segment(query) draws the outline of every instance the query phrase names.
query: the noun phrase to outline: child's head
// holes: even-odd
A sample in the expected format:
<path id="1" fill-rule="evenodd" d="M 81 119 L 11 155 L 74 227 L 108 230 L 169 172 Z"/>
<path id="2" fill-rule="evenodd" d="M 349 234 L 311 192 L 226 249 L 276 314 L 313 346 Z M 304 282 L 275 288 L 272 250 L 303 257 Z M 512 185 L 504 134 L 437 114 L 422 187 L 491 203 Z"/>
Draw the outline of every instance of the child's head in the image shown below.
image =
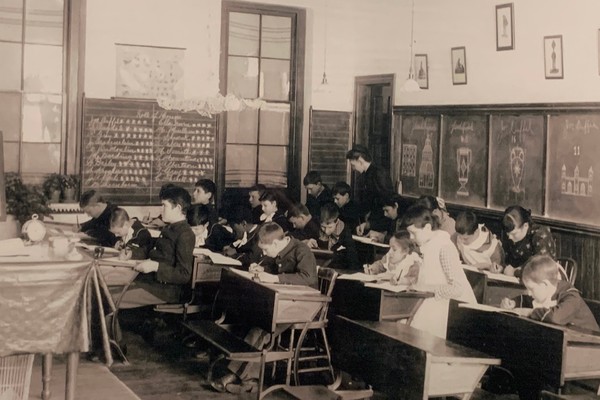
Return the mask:
<path id="1" fill-rule="evenodd" d="M 400 200 L 397 196 L 393 196 L 384 200 L 383 204 L 383 208 L 384 216 L 390 219 L 395 220 L 399 215 L 399 208 Z"/>
<path id="2" fill-rule="evenodd" d="M 411 238 L 419 245 L 421 245 L 429 241 L 433 235 L 433 232 L 439 228 L 439 221 L 437 216 L 433 215 L 432 211 L 425 207 L 420 205 L 414 205 L 407 210 L 403 218 L 403 225 L 406 226 Z"/>
<path id="3" fill-rule="evenodd" d="M 312 217 L 307 207 L 303 204 L 297 203 L 290 208 L 287 213 L 288 219 L 295 229 L 299 230 L 304 228 L 311 219 Z"/>
<path id="4" fill-rule="evenodd" d="M 200 179 L 195 183 L 195 188 L 193 194 L 193 204 L 210 204 L 212 201 L 216 192 L 216 184 L 212 180 L 208 179 Z"/>
<path id="5" fill-rule="evenodd" d="M 349 162 L 353 170 L 362 173 L 366 171 L 370 165 L 372 158 L 368 150 L 365 146 L 361 145 L 355 145 L 346 154 L 346 158 Z"/>
<path id="6" fill-rule="evenodd" d="M 81 195 L 79 204 L 81 208 L 86 214 L 92 218 L 96 218 L 100 216 L 105 209 L 107 203 L 99 193 L 92 189 L 90 189 Z"/>
<path id="7" fill-rule="evenodd" d="M 529 293 L 536 302 L 543 303 L 551 298 L 555 292 L 558 281 L 558 265 L 550 256 L 544 255 L 537 255 L 530 258 L 530 259 L 523 268 L 522 275 L 522 280 Z"/>
<path id="8" fill-rule="evenodd" d="M 447 213 L 445 202 L 441 197 L 437 197 L 430 195 L 423 195 L 416 201 L 415 205 L 423 206 L 431 211 L 435 215 L 442 218 L 442 214 Z"/>
<path id="9" fill-rule="evenodd" d="M 410 233 L 406 231 L 397 231 L 390 239 L 389 260 L 394 263 L 399 262 L 407 255 L 414 252 L 419 253 L 418 245 L 410 238 Z"/>
<path id="10" fill-rule="evenodd" d="M 127 212 L 122 208 L 117 208 L 112 211 L 110 218 L 110 230 L 114 235 L 119 237 L 123 237 L 127 236 L 128 231 L 131 226 L 130 218 Z"/>
<path id="11" fill-rule="evenodd" d="M 329 236 L 333 234 L 336 228 L 339 216 L 339 210 L 337 206 L 333 203 L 327 203 L 323 205 L 322 204 L 320 212 L 321 230 L 325 235 Z"/>
<path id="12" fill-rule="evenodd" d="M 266 191 L 266 187 L 262 184 L 258 184 L 250 188 L 249 193 L 249 202 L 252 208 L 257 208 L 255 207 L 261 206 L 260 198 L 264 193 Z"/>
<path id="13" fill-rule="evenodd" d="M 316 197 L 319 195 L 324 188 L 322 181 L 321 174 L 317 171 L 309 171 L 302 181 L 309 195 Z"/>
<path id="14" fill-rule="evenodd" d="M 472 243 L 478 236 L 478 223 L 476 215 L 470 211 L 464 211 L 457 214 L 455 228 L 457 235 L 457 240 L 459 240 L 463 243 L 467 245 Z"/>
<path id="15" fill-rule="evenodd" d="M 264 224 L 259 228 L 258 235 L 258 245 L 266 256 L 275 258 L 287 243 L 285 239 L 285 235 L 283 230 L 277 223 L 269 222 Z"/>
<path id="16" fill-rule="evenodd" d="M 531 212 L 518 205 L 511 205 L 505 211 L 502 220 L 502 225 L 505 232 L 510 240 L 516 243 L 524 239 L 532 222 L 531 217 Z"/>
<path id="17" fill-rule="evenodd" d="M 336 205 L 341 208 L 347 204 L 350 200 L 351 187 L 346 182 L 340 181 L 336 183 L 332 189 L 332 193 L 333 199 Z"/>
<path id="18" fill-rule="evenodd" d="M 172 186 L 172 187 L 165 189 L 160 195 L 162 206 L 162 220 L 167 223 L 176 222 L 185 219 L 188 210 L 191 204 L 191 197 L 188 191 L 181 187 L 177 186 Z"/>
<path id="19" fill-rule="evenodd" d="M 193 204 L 187 212 L 187 220 L 192 229 L 197 236 L 203 233 L 208 229 L 209 225 L 209 221 L 210 211 L 207 205 L 201 204 Z"/>
<path id="20" fill-rule="evenodd" d="M 273 191 L 267 190 L 260 196 L 260 201 L 263 211 L 267 215 L 273 215 L 278 209 L 277 198 Z"/>
<path id="21" fill-rule="evenodd" d="M 234 231 L 238 239 L 242 238 L 244 233 L 249 231 L 254 225 L 252 223 L 252 213 L 250 209 L 246 206 L 241 206 L 241 205 L 234 208 L 233 212 L 228 216 L 228 221 L 231 227 Z"/>

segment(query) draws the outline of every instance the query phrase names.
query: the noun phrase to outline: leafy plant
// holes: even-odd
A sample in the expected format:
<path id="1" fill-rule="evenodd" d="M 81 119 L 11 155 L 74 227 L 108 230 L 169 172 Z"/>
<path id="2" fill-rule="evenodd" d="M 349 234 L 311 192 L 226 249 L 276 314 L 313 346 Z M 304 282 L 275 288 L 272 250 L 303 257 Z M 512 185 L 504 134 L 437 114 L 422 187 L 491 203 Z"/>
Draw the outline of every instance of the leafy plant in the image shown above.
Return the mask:
<path id="1" fill-rule="evenodd" d="M 50 215 L 51 210 L 47 204 L 48 200 L 39 186 L 27 185 L 23 183 L 19 175 L 15 173 L 5 173 L 6 185 L 6 191 L 7 213 L 14 215 L 17 220 L 22 224 L 26 221 L 30 219 L 33 214 L 38 214 L 41 220 L 45 216 Z"/>
<path id="2" fill-rule="evenodd" d="M 71 175 L 61 175 L 61 185 L 62 189 L 76 188 L 79 184 L 79 176 L 74 174 L 69 174 Z"/>
<path id="3" fill-rule="evenodd" d="M 43 191 L 46 196 L 50 197 L 53 191 L 60 191 L 62 187 L 62 175 L 57 173 L 52 173 L 47 176 L 42 185 Z"/>

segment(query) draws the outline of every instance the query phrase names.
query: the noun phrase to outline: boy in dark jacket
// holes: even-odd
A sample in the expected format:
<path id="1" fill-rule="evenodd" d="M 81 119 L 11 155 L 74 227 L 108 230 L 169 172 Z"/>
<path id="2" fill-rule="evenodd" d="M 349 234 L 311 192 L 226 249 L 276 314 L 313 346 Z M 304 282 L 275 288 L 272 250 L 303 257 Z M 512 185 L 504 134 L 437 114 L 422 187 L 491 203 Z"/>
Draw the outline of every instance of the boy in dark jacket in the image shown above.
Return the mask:
<path id="1" fill-rule="evenodd" d="M 297 239 L 306 243 L 311 239 L 315 240 L 319 238 L 320 226 L 315 217 L 313 217 L 306 206 L 298 203 L 291 207 L 288 211 L 288 218 L 293 227 L 288 234 Z"/>
<path id="2" fill-rule="evenodd" d="M 108 247 L 112 247 L 116 244 L 117 240 L 116 236 L 110 231 L 110 218 L 112 211 L 118 207 L 104 200 L 101 195 L 92 189 L 85 192 L 81 195 L 80 202 L 80 207 L 91 219 L 81 224 L 79 231 L 96 240 L 99 245 Z"/>
<path id="3" fill-rule="evenodd" d="M 119 238 L 115 246 L 116 249 L 121 251 L 119 258 L 125 260 L 129 259 L 140 260 L 148 258 L 148 254 L 154 245 L 154 240 L 148 230 L 143 226 L 141 222 L 136 219 L 130 219 L 128 214 L 123 208 L 117 208 L 112 211 L 110 222 L 110 231 Z"/>

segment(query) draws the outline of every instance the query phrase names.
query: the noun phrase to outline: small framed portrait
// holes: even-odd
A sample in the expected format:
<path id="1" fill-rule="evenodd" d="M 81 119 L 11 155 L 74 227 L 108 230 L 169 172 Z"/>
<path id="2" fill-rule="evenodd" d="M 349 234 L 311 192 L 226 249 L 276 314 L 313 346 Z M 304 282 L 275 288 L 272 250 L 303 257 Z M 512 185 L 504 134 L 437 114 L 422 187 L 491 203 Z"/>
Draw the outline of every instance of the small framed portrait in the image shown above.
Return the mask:
<path id="1" fill-rule="evenodd" d="M 507 3 L 507 4 L 496 5 L 496 45 L 497 51 L 508 50 L 514 49 L 514 24 L 513 3 Z"/>
<path id="2" fill-rule="evenodd" d="M 415 54 L 414 60 L 414 64 L 415 78 L 421 89 L 428 89 L 428 83 L 429 79 L 428 70 L 428 61 L 427 54 Z"/>
<path id="3" fill-rule="evenodd" d="M 453 47 L 451 50 L 452 74 L 453 82 L 454 85 L 458 85 L 467 84 L 467 74 L 466 51 L 464 46 L 462 47 Z"/>
<path id="4" fill-rule="evenodd" d="M 547 79 L 563 79 L 564 75 L 563 66 L 563 56 L 562 35 L 544 36 L 544 55 L 545 77 Z"/>

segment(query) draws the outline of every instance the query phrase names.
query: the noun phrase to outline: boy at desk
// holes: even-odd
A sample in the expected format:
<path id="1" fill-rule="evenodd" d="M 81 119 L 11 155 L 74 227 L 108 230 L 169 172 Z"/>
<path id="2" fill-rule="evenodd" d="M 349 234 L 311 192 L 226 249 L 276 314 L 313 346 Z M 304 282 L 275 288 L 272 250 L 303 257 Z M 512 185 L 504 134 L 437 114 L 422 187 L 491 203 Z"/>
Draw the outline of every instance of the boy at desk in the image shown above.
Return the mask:
<path id="1" fill-rule="evenodd" d="M 148 254 L 154 244 L 154 240 L 149 231 L 145 228 L 141 222 L 136 219 L 131 219 L 126 211 L 121 208 L 116 208 L 112 213 L 110 219 L 110 231 L 119 238 L 115 246 L 116 250 L 120 250 L 119 258 L 123 260 L 133 259 L 136 260 L 142 260 L 148 258 Z"/>
<path id="2" fill-rule="evenodd" d="M 252 223 L 253 217 L 252 212 L 249 208 L 242 206 L 237 206 L 228 218 L 229 223 L 234 232 L 236 239 L 231 245 L 225 247 L 223 251 L 226 256 L 232 257 L 238 259 L 242 264 L 243 268 L 247 270 L 252 263 L 259 263 L 264 266 L 271 263 L 265 260 L 262 251 L 259 246 L 258 241 L 258 235 L 259 225 Z"/>
<path id="3" fill-rule="evenodd" d="M 502 300 L 501 307 L 507 309 L 514 309 L 517 305 L 521 307 L 532 308 L 529 318 L 543 322 L 570 327 L 576 327 L 598 331 L 600 329 L 592 312 L 582 298 L 578 290 L 573 287 L 569 282 L 558 278 L 558 264 L 548 255 L 538 255 L 531 258 L 523 269 L 522 276 L 523 283 L 527 289 L 528 295 L 519 297 L 515 300 L 506 298 Z"/>
<path id="4" fill-rule="evenodd" d="M 316 240 L 319 236 L 320 228 L 319 224 L 305 205 L 298 203 L 289 208 L 287 216 L 289 221 L 294 228 L 289 231 L 289 235 L 306 243 L 311 239 Z"/>
<path id="5" fill-rule="evenodd" d="M 356 227 L 360 224 L 360 212 L 358 207 L 351 198 L 350 195 L 352 191 L 350 185 L 343 181 L 335 182 L 332 192 L 333 200 L 339 210 L 339 217 L 350 231 L 351 232 L 355 232 Z"/>
<path id="6" fill-rule="evenodd" d="M 504 262 L 504 252 L 501 244 L 494 234 L 489 231 L 483 224 L 478 224 L 477 217 L 473 212 L 468 211 L 464 211 L 457 215 L 455 226 L 456 234 L 455 238 L 457 247 L 463 261 L 467 264 L 496 273 L 502 273 Z"/>
<path id="7" fill-rule="evenodd" d="M 370 265 L 365 265 L 364 269 L 365 273 L 375 275 L 388 272 L 392 274 L 390 280 L 393 285 L 412 285 L 417 282 L 419 275 L 419 271 L 422 261 L 418 247 L 414 241 L 410 239 L 410 234 L 405 231 L 399 231 L 394 234 L 390 240 L 390 250 L 385 254 L 383 258 Z"/>
<path id="8" fill-rule="evenodd" d="M 81 208 L 91 219 L 80 225 L 79 231 L 84 234 L 96 240 L 100 246 L 112 247 L 116 244 L 117 240 L 116 236 L 110 231 L 110 216 L 117 206 L 104 200 L 102 196 L 92 189 L 82 193 L 79 204 Z"/>
<path id="9" fill-rule="evenodd" d="M 232 229 L 223 225 L 217 223 L 211 220 L 211 209 L 207 205 L 201 204 L 193 204 L 187 212 L 187 220 L 195 235 L 196 239 L 195 243 L 196 247 L 203 247 L 215 252 L 222 252 L 224 248 L 234 242 L 235 236 Z"/>

